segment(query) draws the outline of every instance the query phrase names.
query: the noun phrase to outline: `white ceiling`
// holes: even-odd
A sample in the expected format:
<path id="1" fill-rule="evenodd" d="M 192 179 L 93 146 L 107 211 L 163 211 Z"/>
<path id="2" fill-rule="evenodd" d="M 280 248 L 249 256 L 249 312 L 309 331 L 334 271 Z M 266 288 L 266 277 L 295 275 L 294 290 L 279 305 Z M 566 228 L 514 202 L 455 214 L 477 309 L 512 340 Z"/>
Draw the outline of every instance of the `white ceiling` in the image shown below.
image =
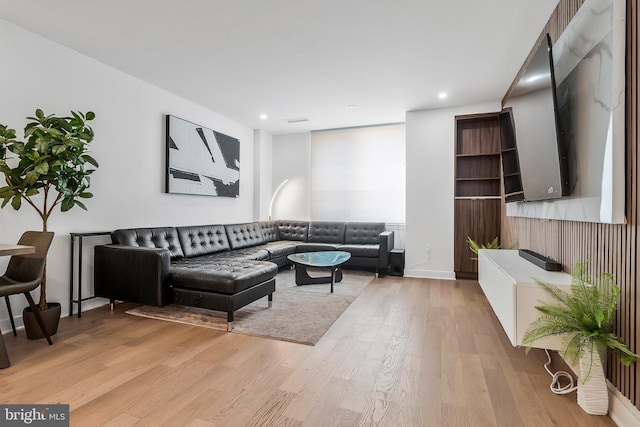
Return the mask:
<path id="1" fill-rule="evenodd" d="M 501 99 L 558 2 L 554 0 L 149 0 L 0 0 L 0 17 L 127 73 L 199 104 L 253 128 L 266 130 L 274 134 L 404 121 L 406 111 L 464 105 Z M 288 124 L 286 119 L 308 117 L 306 123 Z M 436 96 L 443 90 L 449 95 L 445 101 Z M 260 114 L 268 114 L 268 120 L 260 120 Z"/>

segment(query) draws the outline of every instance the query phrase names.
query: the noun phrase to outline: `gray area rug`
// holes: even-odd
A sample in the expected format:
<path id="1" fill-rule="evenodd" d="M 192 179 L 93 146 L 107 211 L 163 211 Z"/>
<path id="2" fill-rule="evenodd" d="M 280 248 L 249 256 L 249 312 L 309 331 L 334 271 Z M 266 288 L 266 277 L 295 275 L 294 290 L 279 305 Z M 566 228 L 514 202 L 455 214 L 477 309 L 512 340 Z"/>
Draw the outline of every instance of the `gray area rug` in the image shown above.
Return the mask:
<path id="1" fill-rule="evenodd" d="M 278 273 L 272 307 L 268 308 L 267 297 L 263 298 L 235 312 L 234 332 L 288 341 L 314 346 L 374 277 L 374 273 L 364 272 L 345 271 L 343 279 L 340 283 L 336 283 L 333 294 L 330 293 L 330 284 L 295 286 L 295 271 L 285 270 Z M 212 328 L 226 331 L 226 313 L 223 312 L 171 304 L 164 307 L 142 306 L 126 311 L 127 314 Z M 327 275 L 326 271 L 322 271 L 312 275 Z"/>

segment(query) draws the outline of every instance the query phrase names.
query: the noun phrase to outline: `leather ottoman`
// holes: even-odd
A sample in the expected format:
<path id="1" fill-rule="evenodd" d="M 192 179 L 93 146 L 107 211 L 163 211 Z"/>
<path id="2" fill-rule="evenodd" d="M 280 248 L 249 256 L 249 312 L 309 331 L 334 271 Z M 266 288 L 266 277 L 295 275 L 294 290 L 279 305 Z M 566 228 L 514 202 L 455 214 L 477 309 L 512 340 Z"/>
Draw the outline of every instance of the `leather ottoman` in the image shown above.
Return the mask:
<path id="1" fill-rule="evenodd" d="M 267 295 L 270 306 L 275 290 L 275 279 L 278 269 L 276 264 L 270 262 L 256 261 L 224 261 L 219 263 L 213 262 L 203 262 L 200 266 L 190 265 L 181 266 L 179 264 L 172 268 L 170 273 L 174 303 L 179 304 L 227 312 L 227 331 L 232 330 L 235 311 Z"/>

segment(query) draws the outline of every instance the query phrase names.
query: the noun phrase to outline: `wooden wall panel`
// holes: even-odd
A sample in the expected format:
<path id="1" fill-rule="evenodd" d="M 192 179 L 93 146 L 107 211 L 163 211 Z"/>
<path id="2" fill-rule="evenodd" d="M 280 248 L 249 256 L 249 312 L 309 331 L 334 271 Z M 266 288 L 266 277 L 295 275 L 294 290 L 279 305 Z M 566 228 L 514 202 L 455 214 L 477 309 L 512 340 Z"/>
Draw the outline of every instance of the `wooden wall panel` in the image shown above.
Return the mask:
<path id="1" fill-rule="evenodd" d="M 635 287 L 639 276 L 637 266 L 638 253 L 637 249 L 638 191 L 638 127 L 640 123 L 638 115 L 638 77 L 640 70 L 638 66 L 638 8 L 637 1 L 631 0 L 627 2 L 627 70 L 627 139 L 628 149 L 627 174 L 628 178 L 627 195 L 628 210 L 631 217 L 628 228 L 629 259 L 634 261 L 629 263 L 630 270 L 625 287 L 627 300 L 625 302 L 626 317 L 630 326 L 634 328 L 634 347 L 637 351 L 640 347 L 640 330 L 637 326 L 639 322 L 636 299 L 631 300 L 628 288 L 633 288 L 635 297 Z M 640 408 L 640 373 L 638 367 L 632 370 L 630 381 L 633 385 L 629 396 L 634 402 L 636 407 Z"/>
<path id="2" fill-rule="evenodd" d="M 509 217 L 503 215 L 501 223 L 502 240 L 507 247 L 517 242 L 518 247 L 531 249 L 551 257 L 562 263 L 565 270 L 571 272 L 575 261 L 581 259 L 591 259 L 591 274 L 602 272 L 611 272 L 622 291 L 617 317 L 616 333 L 636 352 L 640 352 L 640 314 L 637 307 L 638 299 L 636 283 L 640 282 L 640 273 L 637 267 L 639 238 L 637 234 L 639 193 L 638 188 L 638 128 L 640 121 L 638 114 L 638 6 L 636 0 L 627 0 L 626 75 L 627 84 L 626 103 L 626 211 L 627 225 L 614 225 Z M 628 368 L 619 363 L 616 357 L 609 355 L 607 366 L 607 378 L 640 410 L 640 362 Z M 545 28 L 549 33 L 554 43 L 585 0 L 561 0 Z"/>

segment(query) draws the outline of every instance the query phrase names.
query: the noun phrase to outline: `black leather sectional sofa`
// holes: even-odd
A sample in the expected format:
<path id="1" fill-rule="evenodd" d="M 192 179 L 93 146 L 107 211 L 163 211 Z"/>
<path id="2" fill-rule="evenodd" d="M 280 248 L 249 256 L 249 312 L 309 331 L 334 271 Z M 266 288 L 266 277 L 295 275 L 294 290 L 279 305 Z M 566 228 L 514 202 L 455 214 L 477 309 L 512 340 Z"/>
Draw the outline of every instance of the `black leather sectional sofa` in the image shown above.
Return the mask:
<path id="1" fill-rule="evenodd" d="M 385 223 L 310 221 L 262 221 L 242 224 L 120 229 L 111 233 L 113 244 L 95 247 L 94 283 L 96 296 L 109 298 L 113 305 L 115 299 L 157 306 L 175 303 L 227 312 L 228 330 L 232 328 L 234 311 L 267 295 L 270 303 L 275 289 L 275 277 L 279 268 L 290 265 L 287 255 L 297 252 L 340 250 L 350 252 L 352 256 L 343 268 L 370 269 L 382 274 L 388 270 L 390 252 L 393 247 L 394 231 L 385 231 Z"/>

